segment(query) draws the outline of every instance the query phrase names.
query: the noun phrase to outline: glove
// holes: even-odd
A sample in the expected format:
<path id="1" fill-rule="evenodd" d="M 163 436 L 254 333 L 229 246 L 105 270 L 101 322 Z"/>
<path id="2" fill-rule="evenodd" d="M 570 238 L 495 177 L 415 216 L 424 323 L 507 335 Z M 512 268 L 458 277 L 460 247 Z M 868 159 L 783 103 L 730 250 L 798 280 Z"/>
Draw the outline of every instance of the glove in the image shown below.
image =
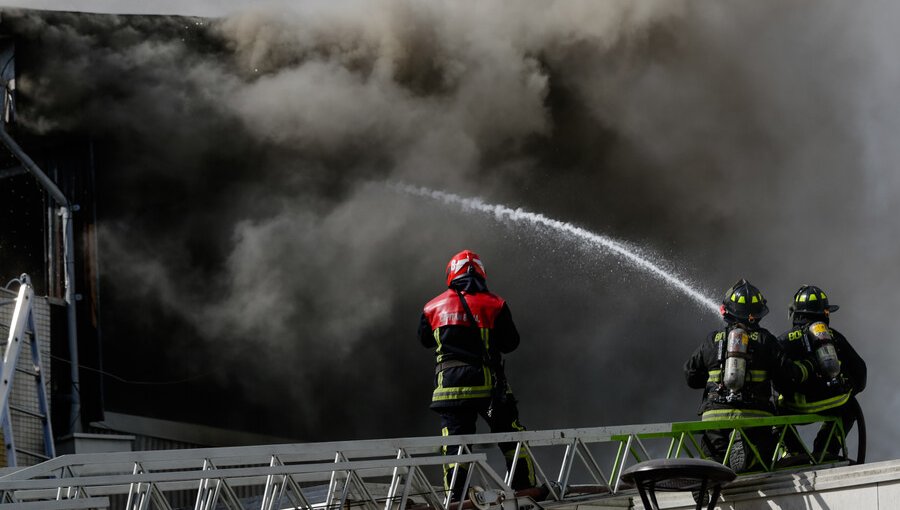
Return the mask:
<path id="1" fill-rule="evenodd" d="M 808 358 L 805 358 L 794 362 L 796 368 L 794 378 L 796 383 L 802 383 L 811 381 L 818 377 L 817 365 L 816 365 L 815 361 Z"/>
<path id="2" fill-rule="evenodd" d="M 827 381 L 826 384 L 829 388 L 837 390 L 841 393 L 845 393 L 851 390 L 852 387 L 847 379 L 843 374 L 839 374 L 839 375 L 830 381 Z"/>

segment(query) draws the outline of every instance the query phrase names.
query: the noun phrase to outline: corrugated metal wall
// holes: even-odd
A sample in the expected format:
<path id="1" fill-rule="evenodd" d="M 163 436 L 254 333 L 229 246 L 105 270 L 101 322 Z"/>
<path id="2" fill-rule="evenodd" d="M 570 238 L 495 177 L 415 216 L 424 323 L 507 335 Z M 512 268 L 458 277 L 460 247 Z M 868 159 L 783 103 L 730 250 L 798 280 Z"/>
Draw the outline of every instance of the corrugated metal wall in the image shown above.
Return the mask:
<path id="1" fill-rule="evenodd" d="M 16 372 L 11 389 L 10 404 L 37 413 L 39 409 L 37 388 L 32 377 L 27 373 L 34 373 L 32 361 L 31 346 L 31 335 L 21 347 L 17 367 L 28 372 Z M 39 419 L 13 410 L 11 416 L 15 445 L 19 449 L 42 454 L 45 450 L 42 425 Z M 35 296 L 32 303 L 40 350 L 42 368 L 47 386 L 46 391 L 49 407 L 50 383 L 50 306 L 46 298 Z M 17 293 L 0 288 L 0 340 L 3 344 L 4 354 L 9 334 L 9 329 L 15 304 Z M 18 466 L 28 466 L 40 463 L 43 459 L 24 453 L 18 453 Z M 0 455 L 0 466 L 7 466 L 7 455 Z"/>

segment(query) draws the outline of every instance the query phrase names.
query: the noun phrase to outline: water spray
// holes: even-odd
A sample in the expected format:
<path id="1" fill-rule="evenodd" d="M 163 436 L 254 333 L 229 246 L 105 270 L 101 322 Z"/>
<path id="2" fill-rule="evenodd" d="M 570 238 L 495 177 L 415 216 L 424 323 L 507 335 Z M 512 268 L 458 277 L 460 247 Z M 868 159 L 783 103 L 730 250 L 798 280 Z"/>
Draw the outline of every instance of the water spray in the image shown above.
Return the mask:
<path id="1" fill-rule="evenodd" d="M 429 198 L 440 201 L 446 204 L 458 206 L 465 211 L 474 211 L 491 215 L 500 221 L 506 220 L 518 223 L 529 223 L 534 226 L 543 226 L 611 253 L 625 261 L 629 264 L 658 278 L 674 289 L 679 291 L 709 311 L 719 316 L 719 307 L 717 303 L 699 291 L 683 279 L 672 272 L 665 269 L 659 264 L 638 253 L 621 242 L 606 236 L 600 235 L 569 223 L 549 218 L 541 214 L 527 211 L 520 208 L 514 209 L 500 205 L 486 203 L 478 198 L 469 198 L 451 193 L 400 183 L 389 183 L 387 187 L 411 195 Z"/>

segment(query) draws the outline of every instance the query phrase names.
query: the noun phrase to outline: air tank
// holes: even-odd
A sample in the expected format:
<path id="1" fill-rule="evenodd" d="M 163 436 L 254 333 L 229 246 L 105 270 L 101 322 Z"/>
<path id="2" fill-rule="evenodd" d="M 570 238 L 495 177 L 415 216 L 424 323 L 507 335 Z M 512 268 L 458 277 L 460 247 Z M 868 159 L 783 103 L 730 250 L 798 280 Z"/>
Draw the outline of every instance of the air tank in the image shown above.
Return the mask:
<path id="1" fill-rule="evenodd" d="M 742 388 L 746 378 L 746 371 L 749 339 L 748 334 L 742 328 L 734 328 L 728 333 L 723 380 L 724 386 L 734 393 Z"/>
<path id="2" fill-rule="evenodd" d="M 821 372 L 824 377 L 828 379 L 834 379 L 839 375 L 841 370 L 839 360 L 834 346 L 833 337 L 830 330 L 826 324 L 822 322 L 814 322 L 809 327 L 809 331 L 810 341 L 815 351 L 815 355 Z"/>

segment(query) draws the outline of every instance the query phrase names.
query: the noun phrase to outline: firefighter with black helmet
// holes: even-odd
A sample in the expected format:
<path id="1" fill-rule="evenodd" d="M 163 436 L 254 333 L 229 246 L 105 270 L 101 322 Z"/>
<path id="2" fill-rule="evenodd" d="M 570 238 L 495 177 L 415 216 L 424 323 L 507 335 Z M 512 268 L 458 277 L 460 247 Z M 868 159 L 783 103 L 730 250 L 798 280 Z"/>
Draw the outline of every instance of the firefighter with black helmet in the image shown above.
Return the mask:
<path id="1" fill-rule="evenodd" d="M 866 388 L 867 368 L 865 362 L 842 334 L 830 326 L 830 315 L 840 307 L 829 303 L 828 296 L 821 288 L 814 285 L 802 285 L 795 294 L 788 310 L 793 323 L 791 328 L 778 337 L 779 344 L 789 358 L 796 360 L 808 359 L 813 368 L 809 378 L 801 384 L 776 385 L 779 392 L 778 406 L 782 414 L 799 414 L 812 413 L 841 416 L 844 430 L 848 434 L 856 419 L 860 408 L 854 396 Z M 829 439 L 830 426 L 824 424 L 813 442 L 813 455 L 818 460 L 825 454 L 837 457 L 842 447 L 839 436 Z"/>
<path id="2" fill-rule="evenodd" d="M 435 349 L 436 363 L 431 408 L 440 414 L 443 435 L 475 434 L 477 417 L 481 415 L 489 424 L 491 432 L 506 432 L 526 430 L 519 421 L 517 402 L 507 382 L 503 367 L 502 355 L 518 348 L 520 338 L 505 300 L 487 289 L 485 268 L 480 257 L 472 251 L 464 250 L 453 256 L 447 265 L 446 274 L 447 290 L 425 304 L 417 334 L 423 346 Z M 534 487 L 535 479 L 532 460 L 523 448 L 519 454 L 511 487 L 516 490 Z M 463 465 L 447 464 L 444 469 L 444 484 L 456 500 L 461 499 L 466 473 Z M 513 466 L 517 443 L 499 443 L 509 469 Z M 445 456 L 458 453 L 457 446 L 444 447 Z M 455 467 L 457 472 L 455 485 L 451 486 Z"/>
<path id="3" fill-rule="evenodd" d="M 711 332 L 694 352 L 684 366 L 686 381 L 691 388 L 704 389 L 702 401 L 698 412 L 704 421 L 711 421 L 769 417 L 775 414 L 772 386 L 773 380 L 778 382 L 802 379 L 807 369 L 800 366 L 805 362 L 793 363 L 781 352 L 773 335 L 759 324 L 769 311 L 765 299 L 759 289 L 742 278 L 726 292 L 720 310 L 725 326 Z M 705 454 L 716 461 L 723 462 L 728 446 L 731 429 L 720 429 L 704 432 L 701 444 Z M 744 443 L 745 438 L 739 437 L 732 446 L 727 463 L 734 471 L 745 471 L 754 463 L 755 455 Z M 769 460 L 775 444 L 770 428 L 760 427 L 746 430 L 749 440 L 756 445 L 763 460 Z"/>

